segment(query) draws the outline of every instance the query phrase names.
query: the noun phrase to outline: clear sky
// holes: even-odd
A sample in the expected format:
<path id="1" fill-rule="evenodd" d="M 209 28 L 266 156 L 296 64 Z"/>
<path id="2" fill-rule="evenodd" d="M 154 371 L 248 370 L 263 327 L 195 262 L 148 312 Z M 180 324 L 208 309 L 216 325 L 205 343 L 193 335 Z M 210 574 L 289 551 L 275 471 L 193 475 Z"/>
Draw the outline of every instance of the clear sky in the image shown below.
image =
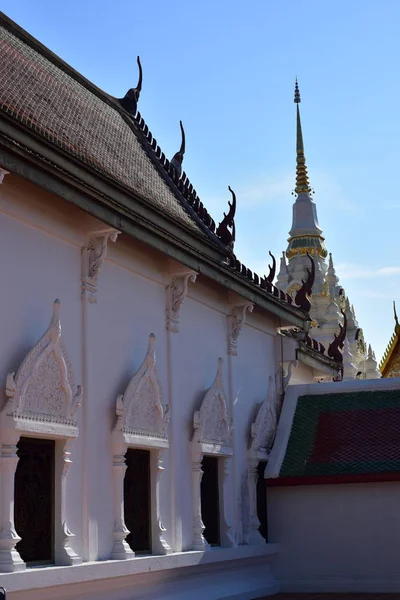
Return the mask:
<path id="1" fill-rule="evenodd" d="M 115 0 L 111 2 L 88 0 L 1 0 L 0 7 L 6 14 L 107 93 L 120 97 L 137 82 L 136 56 L 140 53 L 144 74 L 139 109 L 167 156 L 172 156 L 180 145 L 179 118 L 186 128 L 186 151 L 184 166 L 200 197 L 218 223 L 230 197 L 228 184 L 238 193 L 236 256 L 250 268 L 264 274 L 270 249 L 278 259 L 285 247 L 291 220 L 295 174 L 295 109 L 293 91 L 295 75 L 299 79 L 304 142 L 310 180 L 328 250 L 332 252 L 338 276 L 355 308 L 360 327 L 380 358 L 393 331 L 392 300 L 397 299 L 400 308 L 400 191 L 399 46 L 400 2 L 396 0 L 186 0 Z"/>

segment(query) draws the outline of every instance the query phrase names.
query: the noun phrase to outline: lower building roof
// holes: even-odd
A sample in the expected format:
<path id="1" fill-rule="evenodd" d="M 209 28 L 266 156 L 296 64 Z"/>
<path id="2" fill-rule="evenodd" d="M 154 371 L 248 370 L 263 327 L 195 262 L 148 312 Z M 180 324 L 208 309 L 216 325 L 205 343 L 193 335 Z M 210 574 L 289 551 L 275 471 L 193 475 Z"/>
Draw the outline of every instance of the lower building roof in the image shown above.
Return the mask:
<path id="1" fill-rule="evenodd" d="M 283 460 L 277 477 L 269 478 L 267 469 L 267 485 L 273 486 L 342 483 L 364 481 L 395 480 L 400 479 L 400 390 L 377 390 L 327 394 L 303 395 L 298 398 L 293 420 Z"/>

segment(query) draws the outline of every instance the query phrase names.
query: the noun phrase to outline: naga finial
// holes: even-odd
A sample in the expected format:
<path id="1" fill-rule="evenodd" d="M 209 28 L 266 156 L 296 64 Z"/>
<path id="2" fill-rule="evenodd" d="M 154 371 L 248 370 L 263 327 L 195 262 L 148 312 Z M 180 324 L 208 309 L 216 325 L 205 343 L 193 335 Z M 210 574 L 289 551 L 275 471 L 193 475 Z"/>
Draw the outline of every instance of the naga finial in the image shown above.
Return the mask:
<path id="1" fill-rule="evenodd" d="M 182 170 L 182 164 L 184 156 L 185 150 L 185 132 L 181 121 L 180 120 L 181 136 L 182 136 L 180 149 L 173 157 L 170 162 L 170 164 L 175 170 L 179 176 L 181 176 Z"/>
<path id="2" fill-rule="evenodd" d="M 347 318 L 345 313 L 342 309 L 341 313 L 344 319 L 343 326 L 339 322 L 339 328 L 340 330 L 338 335 L 334 334 L 334 339 L 329 346 L 327 354 L 332 359 L 339 363 L 343 363 L 343 356 L 340 350 L 343 349 L 346 336 L 347 332 Z"/>
<path id="3" fill-rule="evenodd" d="M 139 70 L 139 75 L 138 82 L 136 88 L 132 88 L 128 90 L 128 91 L 122 99 L 118 99 L 123 108 L 130 114 L 134 117 L 137 111 L 137 105 L 142 87 L 142 81 L 143 77 L 142 68 L 139 55 L 137 58 L 137 62 Z"/>
<path id="4" fill-rule="evenodd" d="M 302 281 L 302 286 L 297 292 L 294 300 L 296 305 L 308 313 L 310 311 L 311 305 L 310 298 L 312 294 L 312 288 L 314 283 L 315 277 L 315 264 L 313 259 L 310 254 L 307 253 L 311 263 L 311 270 L 307 268 L 307 273 L 308 275 L 306 279 Z"/>
<path id="5" fill-rule="evenodd" d="M 228 188 L 232 195 L 232 202 L 228 201 L 229 207 L 229 211 L 227 215 L 224 212 L 224 217 L 216 230 L 216 234 L 225 246 L 230 246 L 232 250 L 235 239 L 235 224 L 234 220 L 236 209 L 236 195 L 229 185 Z"/>
<path id="6" fill-rule="evenodd" d="M 268 265 L 269 269 L 269 274 L 266 278 L 267 281 L 271 283 L 272 283 L 275 277 L 276 269 L 276 260 L 272 253 L 269 250 L 269 254 L 272 259 L 272 266 Z"/>

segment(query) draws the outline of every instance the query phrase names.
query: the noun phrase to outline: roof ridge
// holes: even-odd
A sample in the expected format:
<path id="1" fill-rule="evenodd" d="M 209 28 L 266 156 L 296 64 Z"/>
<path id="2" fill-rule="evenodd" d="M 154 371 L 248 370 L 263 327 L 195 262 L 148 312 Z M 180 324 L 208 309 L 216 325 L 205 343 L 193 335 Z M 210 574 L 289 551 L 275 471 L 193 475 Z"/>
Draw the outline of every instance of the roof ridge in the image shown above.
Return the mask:
<path id="1" fill-rule="evenodd" d="M 180 176 L 165 155 L 149 128 L 139 110 L 133 118 L 124 110 L 120 112 L 129 126 L 134 121 L 140 133 L 140 140 L 147 154 L 154 164 L 155 163 L 166 182 L 176 195 L 182 206 L 194 220 L 198 223 L 211 239 L 226 250 L 227 247 L 216 233 L 216 226 L 215 222 L 201 201 L 193 185 L 184 170 Z"/>
<path id="2" fill-rule="evenodd" d="M 230 210 L 225 213 L 217 229 L 214 220 L 202 202 L 185 171 L 180 174 L 166 157 L 139 111 L 134 116 L 124 109 L 118 100 L 97 87 L 4 14 L 0 11 L 0 26 L 43 59 L 53 65 L 54 69 L 59 70 L 106 106 L 127 125 L 146 154 L 152 167 L 156 168 L 164 183 L 171 191 L 181 209 L 221 252 L 221 266 L 228 272 L 233 272 L 270 297 L 274 297 L 278 302 L 295 307 L 303 313 L 307 315 L 306 307 L 299 304 L 274 284 L 276 261 L 272 255 L 273 263 L 268 276 L 261 276 L 249 269 L 237 259 L 233 251 L 233 243 L 235 235 L 234 217 L 236 204 L 234 192 L 230 189 L 233 199 L 229 204 Z M 95 169 L 92 158 L 86 162 L 72 153 L 86 168 Z M 101 176 L 110 179 L 110 171 L 96 170 Z M 128 189 L 126 182 L 117 179 L 116 183 L 120 186 Z M 313 349 L 317 349 L 315 343 L 311 343 Z M 64 146 L 58 147 L 65 150 Z"/>
<path id="3" fill-rule="evenodd" d="M 143 135 L 139 142 L 147 141 L 146 145 L 141 143 L 152 162 L 163 168 L 159 171 L 163 176 L 164 180 L 176 195 L 178 191 L 177 198 L 184 209 L 209 237 L 221 247 L 226 248 L 215 232 L 216 228 L 215 222 L 201 201 L 184 170 L 180 178 L 155 139 L 140 112 L 133 117 L 120 105 L 117 98 L 109 94 L 94 84 L 56 54 L 21 27 L 0 10 L 0 24 L 29 46 L 54 64 L 64 72 L 116 111 L 130 127 L 134 121 Z M 137 129 L 133 132 L 137 134 Z"/>

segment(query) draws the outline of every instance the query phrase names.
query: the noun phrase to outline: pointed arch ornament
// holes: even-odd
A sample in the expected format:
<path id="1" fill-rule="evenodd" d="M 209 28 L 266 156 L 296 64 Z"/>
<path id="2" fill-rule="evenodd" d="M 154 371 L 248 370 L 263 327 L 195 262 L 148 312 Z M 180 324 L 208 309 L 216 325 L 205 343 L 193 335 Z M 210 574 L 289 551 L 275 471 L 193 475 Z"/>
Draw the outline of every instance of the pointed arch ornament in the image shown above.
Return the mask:
<path id="1" fill-rule="evenodd" d="M 225 547 L 233 547 L 237 545 L 232 532 L 233 510 L 233 493 L 229 493 L 232 485 L 231 460 L 233 452 L 232 440 L 233 430 L 233 421 L 229 418 L 225 393 L 223 387 L 223 376 L 222 372 L 223 360 L 219 357 L 216 376 L 212 385 L 205 393 L 200 409 L 194 412 L 193 421 L 193 434 L 191 443 L 192 459 L 193 528 L 193 550 L 208 550 L 210 547 L 203 534 L 205 527 L 202 520 L 201 509 L 201 499 L 202 461 L 204 455 L 220 457 L 219 481 L 220 513 L 220 531 L 221 545 Z"/>
<path id="2" fill-rule="evenodd" d="M 20 539 L 14 525 L 14 479 L 18 462 L 17 445 L 21 435 L 28 435 L 32 437 L 46 437 L 56 441 L 55 469 L 55 513 L 54 528 L 55 532 L 54 549 L 56 565 L 71 565 L 80 564 L 82 560 L 69 545 L 74 536 L 69 529 L 67 523 L 66 488 L 68 471 L 71 465 L 71 444 L 79 435 L 77 419 L 77 411 L 81 404 L 82 394 L 82 386 L 76 387 L 72 367 L 61 336 L 60 310 L 62 304 L 57 298 L 53 305 L 53 312 L 49 326 L 44 335 L 28 353 L 16 373 L 12 372 L 7 375 L 6 384 L 6 393 L 7 399 L 0 413 L 0 474 L 2 482 L 2 496 L 3 510 L 0 517 L 0 572 L 24 571 L 25 565 L 15 547 Z"/>
<path id="3" fill-rule="evenodd" d="M 268 385 L 268 390 L 265 399 L 258 406 L 256 417 L 250 428 L 250 437 L 247 454 L 248 472 L 248 484 L 249 506 L 250 516 L 249 523 L 244 535 L 244 541 L 248 544 L 265 544 L 265 540 L 259 531 L 260 523 L 257 513 L 257 494 L 258 466 L 260 461 L 267 461 L 269 457 L 275 438 L 278 419 L 279 401 L 279 397 L 276 393 L 274 378 L 270 375 Z"/>
<path id="4" fill-rule="evenodd" d="M 169 406 L 163 403 L 163 390 L 156 370 L 155 343 L 155 337 L 152 333 L 149 337 L 148 348 L 143 363 L 130 381 L 124 393 L 118 396 L 116 402 L 116 409 L 117 421 L 112 433 L 113 451 L 114 513 L 113 548 L 110 558 L 119 560 L 132 558 L 135 556 L 125 539 L 129 533 L 125 524 L 124 511 L 124 478 L 126 469 L 125 455 L 128 448 L 143 448 L 151 451 L 151 512 L 152 554 L 170 554 L 172 550 L 164 538 L 165 529 L 162 523 L 160 500 L 160 478 L 164 470 L 163 465 L 163 453 L 169 446 L 168 435 L 169 413 Z"/>

